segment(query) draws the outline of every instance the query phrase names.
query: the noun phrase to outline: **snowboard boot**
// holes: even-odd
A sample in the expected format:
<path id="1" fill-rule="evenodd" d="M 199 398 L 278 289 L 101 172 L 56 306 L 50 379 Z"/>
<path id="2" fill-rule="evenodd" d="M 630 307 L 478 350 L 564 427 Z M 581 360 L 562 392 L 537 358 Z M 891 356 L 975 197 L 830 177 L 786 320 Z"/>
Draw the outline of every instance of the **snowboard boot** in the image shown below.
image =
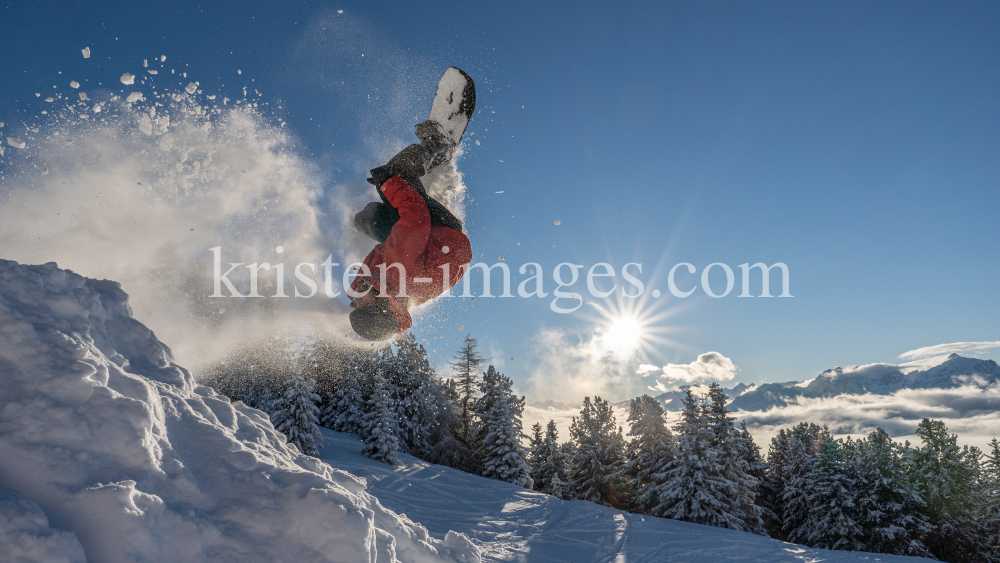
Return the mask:
<path id="1" fill-rule="evenodd" d="M 437 166 L 452 161 L 456 148 L 455 143 L 445 134 L 442 126 L 434 120 L 427 120 L 416 125 L 416 135 L 420 141 L 423 152 L 424 169 L 428 172 Z"/>

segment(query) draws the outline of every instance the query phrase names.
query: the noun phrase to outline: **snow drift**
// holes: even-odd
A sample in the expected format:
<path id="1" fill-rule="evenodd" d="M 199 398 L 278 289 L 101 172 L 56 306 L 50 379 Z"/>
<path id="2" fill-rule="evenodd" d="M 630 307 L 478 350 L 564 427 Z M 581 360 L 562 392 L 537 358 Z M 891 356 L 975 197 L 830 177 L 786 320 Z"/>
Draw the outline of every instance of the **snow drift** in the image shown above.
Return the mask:
<path id="1" fill-rule="evenodd" d="M 120 562 L 131 561 L 282 561 L 393 562 L 479 561 L 478 551 L 464 535 L 447 531 L 444 541 L 431 538 L 424 527 L 386 509 L 366 491 L 367 482 L 300 453 L 274 430 L 266 415 L 197 385 L 188 371 L 172 362 L 171 351 L 131 315 L 127 296 L 116 282 L 91 280 L 49 264 L 31 267 L 0 259 L 0 512 L 0 551 L 36 561 L 82 561 Z"/>

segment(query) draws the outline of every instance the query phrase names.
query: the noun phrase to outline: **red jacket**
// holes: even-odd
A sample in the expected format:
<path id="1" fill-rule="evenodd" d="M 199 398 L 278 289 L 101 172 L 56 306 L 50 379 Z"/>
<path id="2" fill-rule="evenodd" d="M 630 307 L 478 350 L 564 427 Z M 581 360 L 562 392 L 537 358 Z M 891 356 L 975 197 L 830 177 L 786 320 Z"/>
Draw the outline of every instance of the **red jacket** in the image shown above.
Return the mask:
<path id="1" fill-rule="evenodd" d="M 362 279 L 373 287 L 372 291 L 389 298 L 399 323 L 401 332 L 413 326 L 407 307 L 421 304 L 440 295 L 455 285 L 462 277 L 472 257 L 470 241 L 465 234 L 447 227 L 432 225 L 429 211 L 423 197 L 399 176 L 393 176 L 382 185 L 382 192 L 400 216 L 386 241 L 375 246 L 363 262 L 369 269 L 369 276 L 360 275 L 351 283 L 351 290 L 358 292 L 358 284 Z M 392 265 L 399 263 L 405 270 L 405 290 L 408 300 L 400 296 L 401 284 L 399 268 Z M 381 270 L 378 265 L 385 265 L 387 291 L 381 291 Z"/>

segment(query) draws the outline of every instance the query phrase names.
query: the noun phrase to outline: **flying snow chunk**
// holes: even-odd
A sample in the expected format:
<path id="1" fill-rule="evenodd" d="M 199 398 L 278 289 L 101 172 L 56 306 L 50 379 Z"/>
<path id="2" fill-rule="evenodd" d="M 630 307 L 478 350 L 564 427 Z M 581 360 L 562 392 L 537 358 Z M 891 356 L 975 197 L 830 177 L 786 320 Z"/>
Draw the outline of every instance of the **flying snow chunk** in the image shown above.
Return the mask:
<path id="1" fill-rule="evenodd" d="M 161 62 L 165 62 L 165 61 L 167 57 L 165 55 L 161 55 L 160 60 Z"/>
<path id="2" fill-rule="evenodd" d="M 147 135 L 152 135 L 152 123 L 149 117 L 144 115 L 140 119 L 138 129 Z"/>
<path id="3" fill-rule="evenodd" d="M 157 70 L 149 69 L 147 72 L 152 75 L 154 75 L 158 74 L 158 72 Z"/>
<path id="4" fill-rule="evenodd" d="M 129 73 L 125 73 L 121 76 L 120 80 L 123 84 L 128 85 L 133 85 L 135 76 Z"/>
<path id="5" fill-rule="evenodd" d="M 194 94 L 195 93 L 197 89 L 197 85 L 193 82 L 191 82 L 185 87 L 185 91 L 190 94 Z"/>
<path id="6" fill-rule="evenodd" d="M 339 11 L 338 9 L 338 14 L 343 14 L 344 12 L 341 8 Z"/>
<path id="7" fill-rule="evenodd" d="M 88 59 L 90 58 L 90 47 L 86 47 L 82 49 L 82 52 L 83 58 Z"/>
<path id="8" fill-rule="evenodd" d="M 26 146 L 25 142 L 19 138 L 15 137 L 7 137 L 7 141 L 10 146 L 21 149 L 24 149 Z"/>
<path id="9" fill-rule="evenodd" d="M 83 101 L 87 100 L 88 98 L 86 93 L 84 92 L 80 92 L 79 95 L 80 100 Z"/>
<path id="10" fill-rule="evenodd" d="M 70 82 L 70 86 L 75 89 L 79 88 L 80 86 L 80 84 L 76 81 L 74 80 Z"/>
<path id="11" fill-rule="evenodd" d="M 555 225 L 559 225 L 561 224 L 561 220 L 557 219 L 553 221 Z"/>
<path id="12" fill-rule="evenodd" d="M 42 175 L 46 175 L 50 172 L 49 171 L 48 167 L 43 165 L 40 169 Z"/>
<path id="13" fill-rule="evenodd" d="M 54 102 L 54 98 L 50 97 L 48 97 L 44 100 L 47 102 Z"/>
<path id="14" fill-rule="evenodd" d="M 239 70 L 237 71 L 240 76 L 242 73 L 241 69 L 237 69 Z"/>
<path id="15" fill-rule="evenodd" d="M 127 103 L 132 103 L 138 101 L 143 101 L 144 99 L 143 95 L 139 92 L 131 92 L 126 99 Z"/>

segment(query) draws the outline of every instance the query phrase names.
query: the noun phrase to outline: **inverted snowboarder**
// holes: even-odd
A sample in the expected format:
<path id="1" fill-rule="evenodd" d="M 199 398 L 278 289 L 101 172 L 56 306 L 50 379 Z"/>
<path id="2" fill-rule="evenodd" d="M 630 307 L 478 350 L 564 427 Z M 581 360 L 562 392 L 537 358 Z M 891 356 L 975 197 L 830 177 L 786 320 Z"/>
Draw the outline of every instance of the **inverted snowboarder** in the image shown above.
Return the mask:
<path id="1" fill-rule="evenodd" d="M 375 185 L 382 202 L 371 202 L 355 216 L 355 227 L 378 242 L 364 261 L 365 267 L 351 285 L 353 310 L 350 316 L 352 329 L 367 340 L 384 340 L 411 327 L 412 321 L 408 309 L 441 295 L 461 279 L 472 257 L 470 242 L 463 232 L 463 224 L 444 205 L 427 195 L 420 178 L 435 167 L 450 162 L 475 108 L 475 87 L 470 77 L 459 69 L 450 66 L 440 80 L 429 119 L 417 125 L 416 134 L 421 143 L 406 147 L 384 165 L 371 170 L 369 182 Z"/>

